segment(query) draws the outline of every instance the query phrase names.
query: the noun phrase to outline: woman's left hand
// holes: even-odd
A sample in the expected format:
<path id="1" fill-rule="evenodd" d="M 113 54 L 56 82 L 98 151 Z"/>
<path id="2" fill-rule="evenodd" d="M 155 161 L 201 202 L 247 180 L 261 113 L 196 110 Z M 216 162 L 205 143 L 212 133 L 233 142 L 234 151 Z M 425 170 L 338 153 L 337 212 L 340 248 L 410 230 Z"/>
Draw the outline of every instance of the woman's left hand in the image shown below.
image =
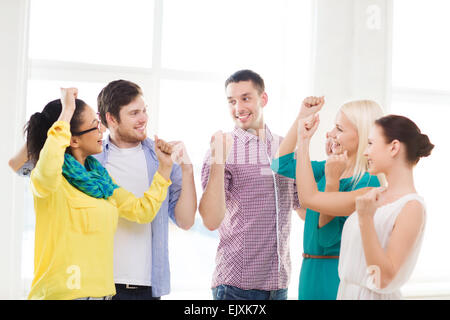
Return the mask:
<path id="1" fill-rule="evenodd" d="M 61 93 L 61 97 L 62 109 L 71 109 L 75 110 L 75 101 L 78 95 L 78 89 L 76 88 L 62 88 L 60 89 Z"/>
<path id="2" fill-rule="evenodd" d="M 61 94 L 61 99 L 62 109 L 58 119 L 58 121 L 65 121 L 69 123 L 70 123 L 71 120 L 73 115 L 76 108 L 76 101 L 78 94 L 78 89 L 76 88 L 60 88 Z"/>
<path id="3" fill-rule="evenodd" d="M 298 129 L 297 133 L 298 135 L 298 141 L 305 140 L 310 140 L 316 131 L 320 122 L 319 114 L 317 113 L 305 118 L 300 118 L 298 121 Z"/>
<path id="4" fill-rule="evenodd" d="M 332 154 L 327 158 L 325 166 L 325 172 L 326 182 L 339 182 L 339 181 L 347 166 L 348 159 L 347 152 L 348 151 L 344 151 L 344 153 L 339 155 Z"/>
<path id="5" fill-rule="evenodd" d="M 312 96 L 305 98 L 302 103 L 300 112 L 299 113 L 298 118 L 306 118 L 313 114 L 314 114 L 320 111 L 323 106 L 325 102 L 324 97 L 317 97 Z"/>
<path id="6" fill-rule="evenodd" d="M 356 210 L 360 219 L 372 219 L 376 211 L 380 205 L 380 197 L 383 191 L 384 193 L 384 188 L 380 187 L 381 188 L 375 188 L 371 190 L 362 196 L 356 198 L 355 203 Z"/>

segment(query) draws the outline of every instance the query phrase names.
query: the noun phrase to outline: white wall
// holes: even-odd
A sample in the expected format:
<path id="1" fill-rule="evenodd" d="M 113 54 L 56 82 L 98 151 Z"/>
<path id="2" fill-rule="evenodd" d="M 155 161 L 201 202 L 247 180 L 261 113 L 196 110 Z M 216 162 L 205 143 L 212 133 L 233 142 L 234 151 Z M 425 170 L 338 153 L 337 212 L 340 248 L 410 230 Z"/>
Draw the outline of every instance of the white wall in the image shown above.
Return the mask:
<path id="1" fill-rule="evenodd" d="M 7 165 L 8 160 L 23 142 L 20 128 L 24 124 L 27 70 L 27 49 L 28 0 L 1 0 L 0 5 L 0 42 L 2 46 L 0 53 L 0 90 L 1 116 L 0 135 L 2 139 L 2 144 L 0 150 L 0 175 L 1 179 L 0 190 L 2 210 L 0 229 L 0 299 L 13 299 L 20 297 L 21 287 L 20 274 L 21 270 L 20 259 L 21 248 L 23 200 L 23 179 L 17 179 Z"/>
<path id="2" fill-rule="evenodd" d="M 342 103 L 351 99 L 366 98 L 377 100 L 387 111 L 389 102 L 391 41 L 391 0 L 316 0 L 315 5 L 315 45 L 313 71 L 313 94 L 326 96 L 327 105 L 321 115 L 321 126 L 313 144 L 313 159 L 324 159 L 323 145 L 325 132 L 333 127 L 335 113 Z M 20 277 L 20 261 L 23 202 L 23 185 L 27 180 L 17 179 L 7 166 L 7 161 L 23 142 L 21 131 L 25 118 L 26 79 L 28 70 L 27 47 L 29 0 L 1 0 L 0 5 L 0 42 L 2 46 L 0 53 L 0 90 L 2 117 L 0 128 L 3 139 L 0 155 L 0 176 L 2 180 L 0 187 L 1 202 L 3 206 L 0 230 L 0 299 L 18 298 L 22 291 Z M 150 92 L 153 98 L 158 97 L 158 86 L 147 85 L 146 92 Z"/>
<path id="3" fill-rule="evenodd" d="M 357 99 L 373 99 L 382 105 L 385 111 L 388 110 L 390 80 L 391 32 L 392 25 L 391 12 L 392 3 L 388 0 L 316 0 L 315 5 L 315 33 L 313 77 L 313 91 L 315 95 L 325 95 L 326 104 L 321 114 L 321 125 L 313 143 L 313 159 L 323 158 L 323 144 L 325 132 L 333 127 L 336 113 L 340 106 L 347 101 Z"/>

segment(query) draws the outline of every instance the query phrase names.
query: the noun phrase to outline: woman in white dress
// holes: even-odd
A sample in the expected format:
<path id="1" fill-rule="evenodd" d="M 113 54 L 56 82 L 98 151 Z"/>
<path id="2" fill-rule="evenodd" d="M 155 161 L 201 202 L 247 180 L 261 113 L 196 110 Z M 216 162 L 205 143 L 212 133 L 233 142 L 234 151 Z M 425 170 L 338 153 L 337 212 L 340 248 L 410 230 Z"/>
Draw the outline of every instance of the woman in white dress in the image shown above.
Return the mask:
<path id="1" fill-rule="evenodd" d="M 340 285 L 337 299 L 401 299 L 400 288 L 409 278 L 415 266 L 421 245 L 425 223 L 425 208 L 423 200 L 416 192 L 413 179 L 413 169 L 421 157 L 429 156 L 434 146 L 429 140 L 411 120 L 403 116 L 391 115 L 377 119 L 370 133 L 366 155 L 368 159 L 368 170 L 371 175 L 385 174 L 388 186 L 384 188 L 367 188 L 349 192 L 318 192 L 309 159 L 309 146 L 311 138 L 319 125 L 319 118 L 317 114 L 306 119 L 299 119 L 298 133 L 297 186 L 300 203 L 305 207 L 334 216 L 352 213 L 345 223 L 342 235 L 339 268 Z"/>

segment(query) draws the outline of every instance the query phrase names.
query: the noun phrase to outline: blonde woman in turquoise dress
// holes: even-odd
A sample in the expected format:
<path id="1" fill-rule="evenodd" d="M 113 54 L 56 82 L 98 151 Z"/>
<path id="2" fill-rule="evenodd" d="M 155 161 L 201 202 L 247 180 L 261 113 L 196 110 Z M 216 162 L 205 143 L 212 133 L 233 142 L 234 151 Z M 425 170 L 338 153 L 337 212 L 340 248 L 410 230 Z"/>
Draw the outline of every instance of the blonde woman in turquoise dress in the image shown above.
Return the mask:
<path id="1" fill-rule="evenodd" d="M 363 154 L 367 146 L 367 138 L 371 127 L 375 120 L 383 115 L 381 107 L 373 101 L 367 100 L 359 100 L 346 103 L 339 110 L 336 116 L 335 126 L 327 135 L 328 140 L 326 146 L 328 158 L 326 161 L 312 161 L 311 163 L 318 190 L 324 192 L 342 191 L 342 192 L 355 190 L 363 188 L 380 186 L 379 179 L 367 173 L 367 161 Z M 312 210 L 305 208 L 306 210 L 300 217 L 305 220 L 303 239 L 303 260 L 300 274 L 298 300 L 336 300 L 339 284 L 338 267 L 342 229 L 348 216 L 328 216 Z M 307 117 L 319 111 L 324 104 L 324 97 L 308 97 L 303 101 L 300 113 L 280 146 L 278 153 L 278 158 L 272 160 L 272 169 L 279 174 L 296 179 L 296 168 L 295 149 L 297 138 L 297 127 L 298 119 Z"/>

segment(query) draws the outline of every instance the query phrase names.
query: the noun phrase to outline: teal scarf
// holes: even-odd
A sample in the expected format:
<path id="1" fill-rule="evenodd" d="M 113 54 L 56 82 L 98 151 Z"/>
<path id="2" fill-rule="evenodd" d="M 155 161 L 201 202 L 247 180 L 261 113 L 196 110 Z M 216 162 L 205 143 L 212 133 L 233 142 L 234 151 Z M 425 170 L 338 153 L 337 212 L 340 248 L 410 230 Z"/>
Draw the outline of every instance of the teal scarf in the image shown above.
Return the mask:
<path id="1" fill-rule="evenodd" d="M 116 188 L 120 188 L 112 180 L 107 171 L 94 157 L 88 156 L 85 161 L 85 167 L 72 156 L 71 154 L 65 153 L 64 163 L 62 168 L 64 176 L 70 184 L 79 190 L 92 197 L 108 199 L 111 196 Z"/>

